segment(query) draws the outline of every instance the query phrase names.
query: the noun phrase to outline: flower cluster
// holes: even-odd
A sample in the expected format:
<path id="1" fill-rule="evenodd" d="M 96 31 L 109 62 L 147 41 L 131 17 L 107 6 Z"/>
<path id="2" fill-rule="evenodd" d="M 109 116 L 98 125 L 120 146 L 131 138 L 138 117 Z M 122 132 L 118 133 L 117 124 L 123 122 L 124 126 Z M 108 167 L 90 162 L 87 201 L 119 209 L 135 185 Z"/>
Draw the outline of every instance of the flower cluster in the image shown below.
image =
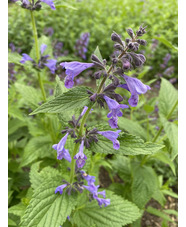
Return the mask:
<path id="1" fill-rule="evenodd" d="M 35 3 L 34 0 L 31 1 L 27 0 L 14 0 L 14 2 L 20 1 L 22 3 L 21 6 L 23 8 L 30 10 L 40 10 L 42 6 L 41 3 L 41 2 L 45 3 L 50 6 L 51 9 L 54 10 L 56 9 L 54 4 L 53 0 L 37 0 Z"/>
<path id="2" fill-rule="evenodd" d="M 80 39 L 77 40 L 75 45 L 76 55 L 81 57 L 82 59 L 86 59 L 87 46 L 88 46 L 89 41 L 90 33 L 85 33 L 81 34 L 81 35 Z"/>
<path id="3" fill-rule="evenodd" d="M 52 74 L 55 74 L 57 60 L 53 59 L 48 59 L 49 57 L 49 55 L 43 55 L 45 50 L 46 50 L 47 46 L 48 45 L 42 44 L 40 48 L 41 58 L 39 60 L 38 64 L 27 54 L 23 53 L 22 56 L 22 60 L 21 58 L 20 63 L 24 64 L 26 61 L 30 61 L 32 62 L 34 67 L 37 69 L 41 69 L 45 67 L 45 66 L 49 68 Z"/>

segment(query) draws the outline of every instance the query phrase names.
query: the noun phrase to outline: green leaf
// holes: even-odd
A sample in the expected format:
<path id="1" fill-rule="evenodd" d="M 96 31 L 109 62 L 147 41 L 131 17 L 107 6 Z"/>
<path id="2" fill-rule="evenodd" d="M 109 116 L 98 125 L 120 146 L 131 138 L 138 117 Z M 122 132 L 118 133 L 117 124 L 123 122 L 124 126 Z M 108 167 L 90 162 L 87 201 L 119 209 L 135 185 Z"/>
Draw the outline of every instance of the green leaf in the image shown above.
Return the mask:
<path id="1" fill-rule="evenodd" d="M 165 132 L 166 133 L 172 148 L 171 159 L 172 161 L 177 157 L 178 153 L 178 126 L 172 122 L 167 121 L 166 118 L 165 118 L 161 115 L 160 114 L 160 119 L 164 128 Z"/>
<path id="2" fill-rule="evenodd" d="M 58 96 L 54 99 L 45 103 L 31 113 L 31 115 L 39 113 L 59 113 L 65 111 L 67 111 L 87 106 L 90 104 L 89 96 L 87 93 L 87 89 L 90 89 L 86 87 L 76 87 L 63 94 Z"/>
<path id="3" fill-rule="evenodd" d="M 176 89 L 174 87 L 170 82 L 163 78 L 161 80 L 161 86 L 159 94 L 159 103 L 158 105 L 159 109 L 159 113 L 164 115 L 164 117 L 167 117 L 170 112 L 177 101 L 178 99 L 178 93 Z M 176 108 L 173 113 L 174 114 L 176 114 L 177 110 L 177 108 Z"/>
<path id="4" fill-rule="evenodd" d="M 175 166 L 171 159 L 170 159 L 168 154 L 164 152 L 160 151 L 162 152 L 159 152 L 155 154 L 152 156 L 150 157 L 153 158 L 157 159 L 164 163 L 168 164 L 172 170 L 175 176 L 176 172 L 175 174 Z"/>
<path id="5" fill-rule="evenodd" d="M 172 196 L 170 197 L 178 198 L 178 195 L 175 193 L 169 190 L 166 190 L 164 189 L 162 190 L 163 194 L 168 195 Z"/>
<path id="6" fill-rule="evenodd" d="M 24 65 L 20 63 L 20 60 L 23 58 L 17 53 L 13 53 L 9 52 L 8 55 L 8 62 L 11 63 L 17 64 L 21 66 L 22 66 Z"/>
<path id="7" fill-rule="evenodd" d="M 94 52 L 94 53 L 102 63 L 103 59 L 100 51 L 98 46 L 97 46 Z"/>
<path id="8" fill-rule="evenodd" d="M 137 135 L 135 136 L 139 136 L 143 139 L 146 139 L 147 134 L 145 129 L 136 121 L 135 121 L 122 117 L 123 118 L 119 118 L 118 121 L 119 128 L 122 128 L 120 129 L 125 130 L 132 134 Z"/>
<path id="9" fill-rule="evenodd" d="M 30 86 L 24 85 L 19 83 L 15 83 L 15 88 L 16 86 L 17 92 L 19 92 L 21 94 L 23 102 L 29 107 L 33 108 L 34 110 L 37 106 L 38 108 L 38 103 L 42 100 L 40 91 Z"/>
<path id="10" fill-rule="evenodd" d="M 138 75 L 138 79 L 142 79 L 145 75 L 151 68 L 151 66 L 144 66 L 142 72 L 141 71 Z"/>
<path id="11" fill-rule="evenodd" d="M 106 195 L 110 200 L 110 205 L 106 206 L 108 207 L 99 208 L 97 201 L 87 202 L 86 206 L 78 208 L 75 212 L 73 217 L 73 221 L 77 224 L 78 227 L 85 227 L 89 226 L 104 227 L 121 227 L 123 226 L 131 223 L 137 219 L 141 216 L 140 212 L 136 205 L 128 201 L 123 199 L 122 197 L 115 195 L 107 190 Z"/>
<path id="12" fill-rule="evenodd" d="M 92 143 L 90 149 L 92 152 L 108 154 L 112 154 L 129 155 L 151 154 L 153 154 L 164 147 L 164 145 L 153 143 L 150 142 L 146 143 L 141 139 L 139 137 L 131 135 L 126 133 L 122 133 L 120 137 L 118 139 L 120 143 L 120 148 L 119 150 L 115 150 L 113 147 L 113 143 L 109 140 L 102 136 L 98 136 L 99 140 L 97 143 Z"/>
<path id="13" fill-rule="evenodd" d="M 75 206 L 77 202 L 76 196 L 72 194 L 69 196 L 64 190 L 62 195 L 58 194 L 60 193 L 55 194 L 55 190 L 57 186 L 62 185 L 61 180 L 62 179 L 53 177 L 51 180 L 47 179 L 40 187 L 35 190 L 33 197 L 31 200 L 21 221 L 20 227 L 44 227 L 48 226 L 53 227 L 58 227 L 64 223 L 68 215 L 69 216 L 70 215 L 72 210 Z"/>
<path id="14" fill-rule="evenodd" d="M 168 47 L 172 49 L 177 52 L 178 52 L 178 48 L 171 44 L 168 40 L 163 37 L 153 37 L 153 38 L 158 40 Z"/>
<path id="15" fill-rule="evenodd" d="M 65 87 L 64 82 L 60 81 L 59 75 L 58 77 L 56 74 L 56 88 L 55 86 L 54 96 L 56 97 L 68 91 L 69 90 Z"/>
<path id="16" fill-rule="evenodd" d="M 170 214 L 174 215 L 178 217 L 178 211 L 169 209 L 164 209 L 166 210 L 162 210 L 168 214 Z"/>
<path id="17" fill-rule="evenodd" d="M 20 128 L 24 126 L 26 126 L 26 122 L 22 121 L 18 119 L 11 119 L 10 121 L 9 119 L 8 126 L 8 135 L 12 134 L 13 133 Z"/>
<path id="18" fill-rule="evenodd" d="M 115 155 L 115 159 L 109 161 L 112 165 L 114 170 L 116 170 L 119 175 L 122 179 L 126 181 L 131 180 L 131 170 L 130 159 L 128 157 L 117 155 Z"/>
<path id="19" fill-rule="evenodd" d="M 142 166 L 138 165 L 135 163 L 132 168 L 133 181 L 132 184 L 132 195 L 133 201 L 139 208 L 143 208 L 146 204 L 151 198 L 155 192 L 158 188 L 158 180 L 155 173 L 151 167 L 146 166 Z"/>
<path id="20" fill-rule="evenodd" d="M 31 184 L 31 186 L 35 191 L 47 178 L 51 178 L 57 176 L 61 177 L 60 176 L 60 174 L 58 170 L 48 166 L 49 167 L 46 167 L 39 172 L 40 168 L 40 165 L 41 161 L 34 163 L 31 167 L 31 168 L 29 175 Z"/>
<path id="21" fill-rule="evenodd" d="M 21 218 L 21 215 L 22 217 L 26 209 L 26 205 L 25 205 L 21 203 L 18 204 L 13 206 L 12 206 L 8 209 L 8 213 L 15 214 L 13 215 L 20 216 Z"/>
<path id="22" fill-rule="evenodd" d="M 20 166 L 22 167 L 28 165 L 34 161 L 38 158 L 49 157 L 51 157 L 52 153 L 52 143 L 51 138 L 48 134 L 47 136 L 40 136 L 31 138 L 25 148 L 21 162 Z"/>
<path id="23" fill-rule="evenodd" d="M 165 220 L 172 222 L 174 222 L 171 218 L 160 210 L 158 210 L 150 206 L 148 206 L 146 210 L 147 212 L 156 216 L 163 218 Z"/>

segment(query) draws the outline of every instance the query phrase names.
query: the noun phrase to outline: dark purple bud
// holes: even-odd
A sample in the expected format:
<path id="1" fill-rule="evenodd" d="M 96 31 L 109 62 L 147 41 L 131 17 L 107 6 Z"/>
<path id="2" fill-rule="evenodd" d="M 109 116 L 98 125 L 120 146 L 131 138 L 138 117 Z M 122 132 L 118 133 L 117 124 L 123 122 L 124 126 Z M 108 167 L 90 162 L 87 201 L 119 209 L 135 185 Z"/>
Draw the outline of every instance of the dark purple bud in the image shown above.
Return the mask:
<path id="1" fill-rule="evenodd" d="M 101 76 L 103 72 L 102 71 L 98 71 L 94 73 L 93 76 L 95 79 L 100 79 Z"/>
<path id="2" fill-rule="evenodd" d="M 115 65 L 117 64 L 118 60 L 117 58 L 113 58 L 112 60 L 112 64 Z"/>
<path id="3" fill-rule="evenodd" d="M 97 62 L 101 64 L 103 63 L 99 60 L 99 58 L 94 54 L 92 54 L 91 57 L 92 61 Z"/>
<path id="4" fill-rule="evenodd" d="M 122 46 L 123 46 L 123 43 L 119 35 L 115 32 L 114 31 L 111 35 L 111 40 L 118 43 Z"/>
<path id="5" fill-rule="evenodd" d="M 87 89 L 87 93 L 92 95 L 94 93 L 92 91 L 88 90 Z"/>
<path id="6" fill-rule="evenodd" d="M 134 38 L 134 33 L 132 29 L 130 28 L 126 30 L 128 34 L 131 38 Z"/>
<path id="7" fill-rule="evenodd" d="M 139 39 L 135 40 L 141 45 L 146 46 L 147 44 L 146 40 Z"/>
<path id="8" fill-rule="evenodd" d="M 124 47 L 123 49 L 123 46 L 117 43 L 115 43 L 114 46 L 115 49 L 118 50 L 123 51 Z"/>
<path id="9" fill-rule="evenodd" d="M 96 93 L 91 96 L 90 97 L 90 101 L 95 102 L 97 95 L 97 93 Z"/>
<path id="10" fill-rule="evenodd" d="M 139 48 L 139 44 L 136 42 L 130 42 L 128 45 L 128 47 L 130 50 L 137 51 Z"/>
<path id="11" fill-rule="evenodd" d="M 127 44 L 132 40 L 128 38 L 127 38 L 125 40 Z"/>
<path id="12" fill-rule="evenodd" d="M 117 102 L 122 102 L 123 101 L 123 97 L 119 94 L 114 94 L 114 98 L 115 98 Z"/>
<path id="13" fill-rule="evenodd" d="M 146 33 L 146 31 L 145 30 L 147 26 L 146 25 L 143 29 L 142 24 L 139 29 L 139 30 L 136 31 L 137 36 L 144 36 L 142 35 Z"/>

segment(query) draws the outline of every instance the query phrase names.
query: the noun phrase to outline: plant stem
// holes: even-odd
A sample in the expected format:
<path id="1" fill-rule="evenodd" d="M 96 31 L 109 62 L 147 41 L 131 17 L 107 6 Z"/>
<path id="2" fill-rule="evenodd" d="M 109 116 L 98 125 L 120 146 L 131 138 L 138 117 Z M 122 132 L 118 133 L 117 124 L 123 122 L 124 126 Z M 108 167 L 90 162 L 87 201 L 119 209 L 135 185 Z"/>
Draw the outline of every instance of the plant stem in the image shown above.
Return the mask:
<path id="1" fill-rule="evenodd" d="M 174 111 L 178 104 L 178 99 L 176 102 L 167 116 L 166 118 L 168 121 Z M 152 142 L 155 142 L 161 133 L 163 129 L 163 127 L 162 125 L 154 138 Z"/>
<path id="2" fill-rule="evenodd" d="M 34 16 L 34 12 L 30 10 L 32 25 L 33 30 L 33 34 L 35 42 L 36 56 L 36 62 L 38 63 L 40 58 L 40 54 L 38 40 L 37 30 Z M 39 71 L 38 74 L 38 79 L 41 91 L 43 96 L 43 99 L 46 103 L 46 96 L 44 88 L 42 79 L 41 78 Z"/>

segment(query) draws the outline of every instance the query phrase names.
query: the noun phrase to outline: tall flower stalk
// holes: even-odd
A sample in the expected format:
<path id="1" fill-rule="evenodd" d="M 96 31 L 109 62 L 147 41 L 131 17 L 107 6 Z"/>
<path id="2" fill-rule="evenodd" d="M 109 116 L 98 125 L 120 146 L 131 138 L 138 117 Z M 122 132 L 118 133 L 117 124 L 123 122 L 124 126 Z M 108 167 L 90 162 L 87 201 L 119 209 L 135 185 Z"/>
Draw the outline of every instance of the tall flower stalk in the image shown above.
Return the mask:
<path id="1" fill-rule="evenodd" d="M 37 30 L 34 16 L 34 12 L 30 10 L 32 24 L 33 34 L 35 42 L 36 55 L 36 59 L 37 63 L 39 63 L 40 55 L 38 40 Z M 44 102 L 46 102 L 46 94 L 44 89 L 43 82 L 39 71 L 37 74 L 38 75 L 38 79 L 39 83 L 43 98 Z"/>

